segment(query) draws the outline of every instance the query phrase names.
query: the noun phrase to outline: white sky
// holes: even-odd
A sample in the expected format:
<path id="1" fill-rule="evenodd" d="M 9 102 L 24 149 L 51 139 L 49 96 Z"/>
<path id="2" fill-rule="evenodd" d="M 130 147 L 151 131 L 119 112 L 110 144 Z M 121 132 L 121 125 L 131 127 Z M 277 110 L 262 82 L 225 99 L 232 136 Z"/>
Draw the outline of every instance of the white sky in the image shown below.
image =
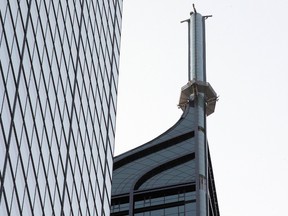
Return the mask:
<path id="1" fill-rule="evenodd" d="M 118 104 L 115 156 L 145 143 L 159 135 L 172 126 L 180 118 L 182 111 L 177 108 L 181 87 L 187 83 L 187 24 L 179 24 L 183 20 L 189 18 L 189 14 L 192 9 L 192 3 L 196 4 L 197 11 L 203 15 L 214 15 L 206 21 L 207 71 L 207 79 L 220 97 L 216 107 L 215 113 L 207 118 L 208 136 L 215 178 L 221 216 L 255 216 L 288 215 L 288 84 L 288 0 L 269 1 L 265 0 L 203 0 L 199 1 L 181 0 L 124 0 Z"/>

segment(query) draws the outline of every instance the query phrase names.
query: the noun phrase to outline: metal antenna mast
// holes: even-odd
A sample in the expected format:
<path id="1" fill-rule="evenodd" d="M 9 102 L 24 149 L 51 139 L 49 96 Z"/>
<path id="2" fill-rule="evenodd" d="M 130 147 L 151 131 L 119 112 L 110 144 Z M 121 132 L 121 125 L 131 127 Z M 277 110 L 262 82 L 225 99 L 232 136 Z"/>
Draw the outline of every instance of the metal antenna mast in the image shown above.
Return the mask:
<path id="1" fill-rule="evenodd" d="M 193 113 L 196 127 L 194 128 L 195 134 L 195 142 L 196 150 L 195 148 L 196 172 L 196 216 L 208 216 L 209 203 L 208 200 L 209 196 L 208 183 L 208 150 L 206 128 L 206 117 L 214 112 L 217 99 L 217 94 L 206 80 L 206 69 L 205 36 L 205 19 L 212 16 L 203 16 L 196 11 L 194 4 L 193 5 L 194 11 L 190 13 L 190 18 L 181 22 L 188 22 L 188 83 L 182 87 L 179 103 L 179 107 L 184 111 L 188 108 L 193 108 Z"/>

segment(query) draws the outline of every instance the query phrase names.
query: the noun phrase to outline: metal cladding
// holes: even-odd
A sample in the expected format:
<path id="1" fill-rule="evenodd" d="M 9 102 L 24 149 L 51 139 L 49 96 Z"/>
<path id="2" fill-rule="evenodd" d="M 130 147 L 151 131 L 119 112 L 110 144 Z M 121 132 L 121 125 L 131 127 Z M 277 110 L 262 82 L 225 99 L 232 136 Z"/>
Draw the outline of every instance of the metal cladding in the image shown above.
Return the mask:
<path id="1" fill-rule="evenodd" d="M 218 101 L 218 96 L 217 98 L 216 93 L 210 84 L 207 82 L 192 80 L 193 81 L 189 81 L 186 85 L 181 88 L 181 93 L 179 102 L 178 106 L 184 111 L 185 108 L 191 98 L 189 97 L 192 95 L 194 95 L 194 92 L 202 93 L 205 95 L 206 111 L 206 115 L 208 116 L 214 112 L 216 104 L 217 99 Z"/>
<path id="2" fill-rule="evenodd" d="M 204 23 L 203 17 L 201 14 L 197 13 L 192 13 L 190 18 L 189 25 L 189 41 L 190 39 L 189 45 L 190 43 L 189 50 L 190 55 L 189 58 L 189 65 L 190 69 L 189 74 L 189 80 L 193 80 L 206 81 L 205 70 L 204 66 L 205 54 L 205 50 L 204 43 L 205 45 L 204 30 Z"/>

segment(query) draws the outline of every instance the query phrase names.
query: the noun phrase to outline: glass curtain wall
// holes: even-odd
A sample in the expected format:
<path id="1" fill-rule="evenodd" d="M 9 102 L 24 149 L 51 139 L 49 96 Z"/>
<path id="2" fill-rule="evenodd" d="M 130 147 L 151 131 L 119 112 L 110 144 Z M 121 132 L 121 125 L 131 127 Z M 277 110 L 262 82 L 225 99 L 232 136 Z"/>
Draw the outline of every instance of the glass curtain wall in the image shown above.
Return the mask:
<path id="1" fill-rule="evenodd" d="M 111 180 L 113 157 L 119 58 L 122 10 L 122 0 L 81 0 L 77 1 L 69 0 L 1 0 L 0 13 L 0 215 L 110 215 Z"/>

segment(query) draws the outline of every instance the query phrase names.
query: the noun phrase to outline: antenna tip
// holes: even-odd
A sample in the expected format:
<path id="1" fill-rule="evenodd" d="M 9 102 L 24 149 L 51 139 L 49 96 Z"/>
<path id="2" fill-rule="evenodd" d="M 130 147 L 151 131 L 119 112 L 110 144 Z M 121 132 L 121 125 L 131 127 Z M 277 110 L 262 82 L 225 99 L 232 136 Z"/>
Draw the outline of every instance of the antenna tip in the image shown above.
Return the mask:
<path id="1" fill-rule="evenodd" d="M 197 13 L 194 2 L 192 5 L 195 13 Z"/>

